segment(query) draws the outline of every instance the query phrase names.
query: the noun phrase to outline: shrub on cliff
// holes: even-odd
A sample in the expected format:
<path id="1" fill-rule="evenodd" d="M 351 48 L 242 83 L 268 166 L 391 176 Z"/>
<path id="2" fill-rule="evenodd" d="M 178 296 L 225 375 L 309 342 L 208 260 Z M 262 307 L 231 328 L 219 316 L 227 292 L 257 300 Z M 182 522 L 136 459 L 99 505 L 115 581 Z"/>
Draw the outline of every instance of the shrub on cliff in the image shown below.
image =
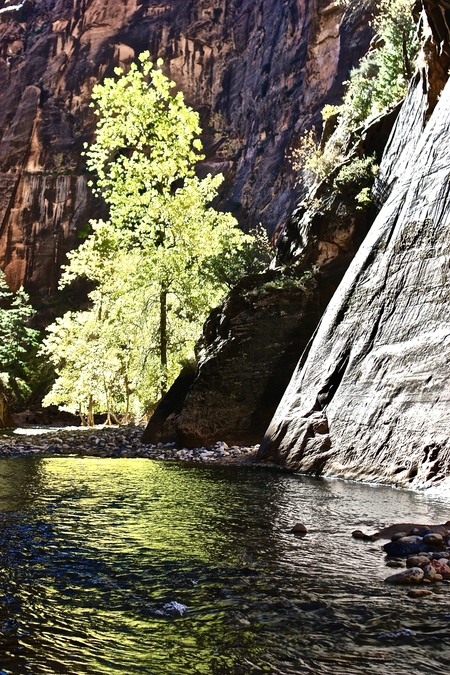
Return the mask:
<path id="1" fill-rule="evenodd" d="M 355 131 L 386 110 L 394 106 L 406 95 L 418 49 L 417 31 L 412 14 L 412 0 L 378 0 L 375 4 L 373 24 L 376 34 L 370 50 L 361 60 L 358 66 L 351 71 L 341 106 L 326 105 L 322 112 L 324 123 L 332 119 L 335 132 L 322 145 L 317 138 L 315 129 L 306 131 L 300 140 L 297 148 L 292 151 L 293 166 L 299 172 L 312 174 L 315 180 L 323 180 L 345 159 L 351 136 L 359 136 Z"/>
<path id="2" fill-rule="evenodd" d="M 374 117 L 399 102 L 406 94 L 413 71 L 418 48 L 417 29 L 412 16 L 412 0 L 379 0 L 376 4 L 377 11 L 373 23 L 376 33 L 371 49 L 362 59 L 358 67 L 351 71 L 342 106 L 337 108 L 341 121 L 349 129 L 353 129 L 360 125 L 365 124 L 369 118 Z"/>
<path id="3" fill-rule="evenodd" d="M 211 205 L 223 180 L 221 175 L 199 179 L 195 173 L 195 165 L 201 157 L 199 116 L 185 104 L 181 93 L 172 94 L 173 84 L 149 61 L 147 52 L 139 57 L 140 66 L 133 64 L 126 76 L 117 68 L 118 79 L 108 79 L 94 88 L 93 103 L 98 120 L 95 144 L 86 149 L 88 168 L 96 174 L 94 190 L 101 195 L 109 207 L 109 220 L 90 222 L 92 233 L 80 247 L 69 255 L 70 261 L 62 278 L 62 286 L 83 275 L 96 284 L 90 295 L 92 309 L 81 313 L 68 313 L 51 326 L 43 349 L 56 367 L 58 378 L 44 401 L 45 405 L 54 403 L 73 412 L 81 410 L 91 423 L 95 411 L 107 412 L 110 418 L 121 412 L 128 421 L 130 413 L 149 409 L 165 391 L 191 353 L 209 309 L 218 302 L 226 289 L 226 277 L 218 272 L 227 266 L 235 275 L 236 257 L 251 245 L 252 239 L 240 231 L 234 218 L 229 214 L 216 211 Z"/>

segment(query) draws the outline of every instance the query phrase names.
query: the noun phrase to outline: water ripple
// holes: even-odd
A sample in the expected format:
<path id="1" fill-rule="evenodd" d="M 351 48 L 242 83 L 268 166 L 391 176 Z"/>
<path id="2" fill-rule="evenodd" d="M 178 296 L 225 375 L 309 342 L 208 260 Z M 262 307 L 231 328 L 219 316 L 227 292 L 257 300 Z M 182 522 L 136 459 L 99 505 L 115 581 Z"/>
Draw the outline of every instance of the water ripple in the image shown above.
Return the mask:
<path id="1" fill-rule="evenodd" d="M 113 673 L 159 675 L 244 675 L 258 673 L 345 675 L 418 672 L 433 675 L 449 665 L 448 584 L 436 587 L 434 596 L 417 601 L 406 598 L 406 590 L 384 585 L 386 570 L 379 544 L 356 542 L 349 535 L 354 528 L 375 529 L 395 521 L 447 521 L 446 504 L 409 492 L 322 479 L 318 480 L 230 467 L 192 467 L 138 460 L 56 458 L 2 460 L 0 467 L 0 675 L 109 675 Z M 310 531 L 306 537 L 296 537 L 288 531 L 295 521 L 307 522 Z"/>

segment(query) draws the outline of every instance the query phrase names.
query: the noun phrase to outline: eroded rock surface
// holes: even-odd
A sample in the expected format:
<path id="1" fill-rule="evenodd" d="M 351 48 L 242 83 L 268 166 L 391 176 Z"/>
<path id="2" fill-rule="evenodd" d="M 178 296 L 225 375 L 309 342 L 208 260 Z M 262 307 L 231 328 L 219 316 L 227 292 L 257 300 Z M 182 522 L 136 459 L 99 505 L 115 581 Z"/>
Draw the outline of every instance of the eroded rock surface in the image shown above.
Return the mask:
<path id="1" fill-rule="evenodd" d="M 92 138 L 94 121 L 88 104 L 92 87 L 119 64 L 125 66 L 146 48 L 153 57 L 163 57 L 165 70 L 185 93 L 188 101 L 200 111 L 204 127 L 207 158 L 201 171 L 226 172 L 227 178 L 220 204 L 236 213 L 246 226 L 262 221 L 271 232 L 283 223 L 295 200 L 296 193 L 286 151 L 305 127 L 320 119 L 319 112 L 325 102 L 335 102 L 351 65 L 356 63 L 370 40 L 368 1 L 358 3 L 344 14 L 344 5 L 327 0 L 262 0 L 256 4 L 251 0 L 189 0 L 152 0 L 121 2 L 114 0 L 31 0 L 13 4 L 0 0 L 0 88 L 0 264 L 13 288 L 23 282 L 34 298 L 54 293 L 65 252 L 78 244 L 77 233 L 90 217 L 101 215 L 101 208 L 87 188 L 83 159 L 80 155 L 84 142 Z"/>
<path id="2" fill-rule="evenodd" d="M 273 419 L 259 453 L 260 460 L 286 466 L 299 471 L 324 472 L 349 478 L 390 482 L 403 486 L 423 487 L 447 481 L 450 474 L 450 386 L 449 382 L 450 344 L 449 302 L 450 295 L 449 196 L 450 84 L 445 86 L 436 105 L 429 82 L 437 82 L 436 72 L 443 72 L 442 62 L 427 62 L 416 78 L 398 119 L 381 167 L 379 188 L 389 197 L 352 263 L 321 322 L 305 363 L 299 365 Z M 317 417 L 323 420 L 326 433 L 317 432 Z M 433 3 L 441 8 L 440 16 L 445 18 L 445 3 Z M 439 54 L 445 60 L 445 45 L 440 45 Z"/>
<path id="3" fill-rule="evenodd" d="M 183 376 L 177 380 L 169 394 L 156 411 L 142 439 L 148 443 L 173 441 L 189 447 L 212 444 L 219 438 L 230 444 L 251 444 L 261 437 L 286 387 L 295 364 L 306 345 L 320 317 L 321 310 L 319 299 L 326 291 L 325 284 L 314 278 L 306 278 L 305 282 L 283 279 L 279 272 L 269 272 L 242 280 L 223 304 L 207 321 L 202 339 L 199 345 L 199 366 L 193 377 Z"/>

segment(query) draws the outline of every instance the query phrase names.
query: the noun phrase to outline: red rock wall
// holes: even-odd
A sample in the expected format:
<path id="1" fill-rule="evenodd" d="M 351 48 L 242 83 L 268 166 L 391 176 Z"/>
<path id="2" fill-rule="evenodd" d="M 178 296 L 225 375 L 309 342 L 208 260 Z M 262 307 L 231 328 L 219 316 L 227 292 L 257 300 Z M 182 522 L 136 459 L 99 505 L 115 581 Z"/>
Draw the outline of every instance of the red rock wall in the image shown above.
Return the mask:
<path id="1" fill-rule="evenodd" d="M 93 119 L 88 103 L 92 86 L 106 75 L 111 75 L 115 64 L 125 65 L 144 49 L 163 58 L 167 72 L 185 93 L 188 101 L 200 111 L 205 130 L 207 156 L 202 171 L 224 171 L 228 178 L 221 197 L 221 205 L 232 210 L 246 227 L 261 221 L 271 233 L 281 225 L 294 204 L 296 193 L 286 152 L 305 127 L 320 120 L 319 111 L 325 102 L 336 101 L 349 68 L 365 50 L 370 34 L 364 1 L 344 16 L 342 4 L 323 0 L 186 0 L 128 0 L 26 0 L 19 10 L 6 11 L 5 0 L 0 0 L 0 84 L 2 91 L 0 107 L 0 264 L 13 288 L 23 282 L 35 298 L 53 295 L 66 251 L 77 245 L 79 228 L 102 211 L 87 188 L 81 151 L 84 143 L 93 137 Z"/>

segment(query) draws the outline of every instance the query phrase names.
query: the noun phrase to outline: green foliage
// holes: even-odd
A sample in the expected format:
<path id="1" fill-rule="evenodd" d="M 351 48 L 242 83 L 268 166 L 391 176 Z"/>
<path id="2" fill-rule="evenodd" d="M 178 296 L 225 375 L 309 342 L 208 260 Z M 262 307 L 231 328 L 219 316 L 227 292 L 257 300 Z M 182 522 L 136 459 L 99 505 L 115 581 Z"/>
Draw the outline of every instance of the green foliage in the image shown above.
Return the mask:
<path id="1" fill-rule="evenodd" d="M 379 0 L 377 4 L 377 12 L 374 22 L 377 38 L 376 48 L 368 52 L 357 67 L 351 73 L 341 108 L 341 121 L 351 130 L 363 124 L 370 118 L 376 116 L 402 99 L 406 94 L 418 47 L 415 25 L 412 16 L 412 0 Z"/>
<path id="2" fill-rule="evenodd" d="M 230 289 L 245 275 L 256 274 L 267 268 L 274 256 L 274 250 L 267 233 L 263 227 L 260 225 L 249 232 L 249 236 L 244 237 L 239 233 L 237 241 L 227 233 L 227 237 L 220 242 L 219 255 L 211 256 L 204 261 L 203 273 L 209 276 L 210 282 L 219 283 Z"/>
<path id="3" fill-rule="evenodd" d="M 80 247 L 71 253 L 61 282 L 63 286 L 83 275 L 95 283 L 95 289 L 90 293 L 91 309 L 81 313 L 68 313 L 51 326 L 43 349 L 56 368 L 58 379 L 44 401 L 46 405 L 54 403 L 72 411 L 80 411 L 90 423 L 94 412 L 107 411 L 110 417 L 120 413 L 126 420 L 150 409 L 179 372 L 182 363 L 192 357 L 194 344 L 210 308 L 222 298 L 228 282 L 245 271 L 246 256 L 252 239 L 241 232 L 231 214 L 217 212 L 210 206 L 222 181 L 222 176 L 207 176 L 203 181 L 195 176 L 195 164 L 201 156 L 199 116 L 184 104 L 182 93 L 171 94 L 173 84 L 148 61 L 148 54 L 142 54 L 126 75 L 117 69 L 118 80 L 109 79 L 95 87 L 93 97 L 99 119 L 95 143 L 86 150 L 89 168 L 97 174 L 95 190 L 102 195 L 109 207 L 109 221 L 90 221 L 92 233 Z"/>
<path id="4" fill-rule="evenodd" d="M 372 185 L 377 173 L 378 169 L 375 156 L 362 158 L 355 158 L 348 163 L 343 165 L 333 182 L 334 189 L 342 193 L 353 197 L 360 193 L 362 189 L 367 189 Z"/>
<path id="5" fill-rule="evenodd" d="M 361 60 L 359 65 L 350 74 L 341 106 L 326 105 L 321 112 L 324 122 L 337 115 L 336 129 L 323 147 L 319 142 L 314 128 L 305 132 L 299 143 L 299 147 L 292 151 L 293 167 L 304 179 L 309 173 L 317 180 L 321 181 L 328 177 L 337 166 L 345 160 L 348 149 L 349 140 L 356 130 L 384 111 L 399 102 L 406 94 L 418 47 L 415 26 L 411 12 L 412 0 L 378 0 L 373 23 L 376 31 L 375 48 L 370 50 Z M 373 181 L 375 168 L 371 159 L 353 160 L 351 164 L 343 167 L 334 182 L 334 187 L 340 190 L 342 181 L 354 186 L 355 196 L 360 208 L 367 206 L 369 197 L 367 187 Z M 366 169 L 370 174 L 365 176 Z"/>
<path id="6" fill-rule="evenodd" d="M 0 270 L 0 378 L 12 393 L 16 403 L 22 402 L 30 392 L 29 381 L 31 369 L 30 365 L 37 348 L 39 333 L 30 327 L 30 321 L 34 313 L 26 293 L 21 289 L 15 293 L 11 292 L 6 282 L 4 273 Z"/>
<path id="7" fill-rule="evenodd" d="M 307 296 L 310 296 L 314 291 L 316 287 L 316 281 L 319 270 L 315 265 L 308 269 L 302 270 L 300 274 L 294 274 L 292 268 L 287 274 L 285 270 L 279 272 L 277 276 L 261 285 L 260 284 L 247 293 L 247 297 L 259 300 L 264 298 L 278 291 L 296 292 L 301 291 Z"/>

